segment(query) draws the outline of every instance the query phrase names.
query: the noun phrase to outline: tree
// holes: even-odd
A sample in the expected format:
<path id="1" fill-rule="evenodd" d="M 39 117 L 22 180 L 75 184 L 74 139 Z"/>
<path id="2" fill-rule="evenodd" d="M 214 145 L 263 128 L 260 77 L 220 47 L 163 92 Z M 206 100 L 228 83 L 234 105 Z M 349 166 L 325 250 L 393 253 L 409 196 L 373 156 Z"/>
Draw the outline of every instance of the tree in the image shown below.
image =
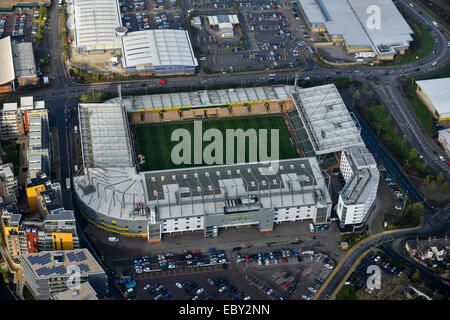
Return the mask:
<path id="1" fill-rule="evenodd" d="M 352 101 L 352 108 L 353 106 L 355 101 L 358 101 L 360 98 L 360 94 L 359 90 L 356 90 L 352 95 L 353 100 Z"/>
<path id="2" fill-rule="evenodd" d="M 446 181 L 442 183 L 441 188 L 441 192 L 443 193 L 447 193 L 449 189 L 449 185 L 448 181 Z"/>
<path id="3" fill-rule="evenodd" d="M 442 184 L 444 181 L 445 180 L 443 172 L 440 172 L 436 177 L 436 181 L 438 184 Z"/>
<path id="4" fill-rule="evenodd" d="M 412 276 L 412 280 L 416 280 L 416 281 L 420 279 L 420 271 L 421 270 L 417 269 L 416 270 Z"/>
<path id="5" fill-rule="evenodd" d="M 433 181 L 428 185 L 427 189 L 429 194 L 433 193 L 436 189 L 437 185 L 435 181 Z"/>
<path id="6" fill-rule="evenodd" d="M 418 153 L 417 149 L 413 148 L 409 151 L 409 159 L 412 160 L 418 158 L 419 153 Z"/>

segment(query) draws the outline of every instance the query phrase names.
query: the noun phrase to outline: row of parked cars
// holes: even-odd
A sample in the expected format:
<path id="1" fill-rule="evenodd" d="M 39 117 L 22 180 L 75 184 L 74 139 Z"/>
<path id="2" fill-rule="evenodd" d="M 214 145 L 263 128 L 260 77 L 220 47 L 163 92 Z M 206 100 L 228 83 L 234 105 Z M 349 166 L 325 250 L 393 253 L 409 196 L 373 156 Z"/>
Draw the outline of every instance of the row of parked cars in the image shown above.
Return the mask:
<path id="1" fill-rule="evenodd" d="M 395 205 L 395 209 L 400 210 L 404 209 L 403 208 L 403 204 L 404 200 L 403 198 L 403 194 L 400 190 L 399 191 L 397 186 L 387 172 L 387 170 L 386 169 L 382 169 L 381 172 L 383 175 L 387 184 L 394 192 L 397 201 Z"/>
<path id="2" fill-rule="evenodd" d="M 238 299 L 246 300 L 250 300 L 251 298 L 250 296 L 246 295 L 243 291 L 239 291 L 239 289 L 227 279 L 225 278 L 221 278 L 219 277 L 214 280 L 210 279 L 208 279 L 208 283 L 212 286 L 214 286 L 218 291 L 218 292 L 223 294 L 226 296 L 231 298 L 231 300 L 240 300 Z"/>
<path id="3" fill-rule="evenodd" d="M 384 261 L 381 257 L 375 254 L 372 254 L 370 257 L 371 260 L 376 263 L 383 268 L 386 272 L 390 272 L 397 275 L 399 278 L 403 273 L 403 271 L 398 268 L 399 267 L 393 265 L 389 262 L 388 261 Z"/>
<path id="4" fill-rule="evenodd" d="M 158 254 L 158 260 L 161 270 L 170 269 L 172 269 L 176 267 L 175 261 L 175 257 L 173 253 L 168 253 L 164 254 Z"/>
<path id="5" fill-rule="evenodd" d="M 151 271 L 150 267 L 150 263 L 148 255 L 143 257 L 135 257 L 134 262 L 134 266 L 136 274 L 137 273 L 149 272 Z"/>
<path id="6" fill-rule="evenodd" d="M 178 288 L 183 289 L 184 294 L 185 294 L 191 297 L 191 300 L 211 300 L 214 298 L 213 297 L 207 294 L 205 290 L 201 287 L 194 281 L 191 282 L 187 281 L 182 282 L 184 283 L 176 282 L 175 284 Z"/>
<path id="7" fill-rule="evenodd" d="M 144 290 L 148 292 L 151 296 L 155 296 L 153 298 L 154 300 L 169 299 L 172 297 L 172 293 L 165 288 L 165 286 L 157 282 L 152 285 L 148 284 L 144 287 Z"/>
<path id="8" fill-rule="evenodd" d="M 283 249 L 279 250 L 273 252 L 265 253 L 238 255 L 236 261 L 237 262 L 245 262 L 256 261 L 260 265 L 264 264 L 269 266 L 272 259 L 274 264 L 285 263 L 287 262 L 286 257 L 296 256 L 299 262 L 301 261 L 301 253 L 297 250 Z"/>

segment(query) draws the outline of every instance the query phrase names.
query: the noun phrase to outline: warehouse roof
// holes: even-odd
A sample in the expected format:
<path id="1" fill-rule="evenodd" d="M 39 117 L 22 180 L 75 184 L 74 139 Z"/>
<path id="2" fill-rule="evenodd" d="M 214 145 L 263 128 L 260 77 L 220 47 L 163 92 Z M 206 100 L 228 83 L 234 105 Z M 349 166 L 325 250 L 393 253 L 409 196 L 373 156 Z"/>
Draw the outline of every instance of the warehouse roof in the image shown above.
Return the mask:
<path id="1" fill-rule="evenodd" d="M 144 30 L 142 31 L 129 32 L 126 36 L 122 38 L 122 57 L 124 67 L 135 67 L 141 65 L 164 66 L 170 65 L 183 66 L 197 66 L 198 64 L 194 54 L 187 30 Z"/>
<path id="2" fill-rule="evenodd" d="M 431 102 L 436 111 L 440 114 L 450 113 L 450 77 L 446 78 L 442 78 L 416 81 L 417 84 L 426 95 Z"/>
<path id="3" fill-rule="evenodd" d="M 73 0 L 74 10 L 75 32 L 75 41 L 77 47 L 101 45 L 120 44 L 120 39 L 116 37 L 115 28 L 121 26 L 120 9 L 117 0 Z"/>
<path id="4" fill-rule="evenodd" d="M 316 153 L 319 154 L 324 154 L 338 151 L 355 146 L 365 146 L 360 134 L 356 120 L 347 109 L 334 83 L 322 86 L 300 89 L 292 93 L 293 99 L 306 130 Z"/>
<path id="5" fill-rule="evenodd" d="M 378 55 L 389 54 L 393 53 L 395 47 L 403 47 L 408 46 L 408 43 L 413 40 L 411 36 L 414 33 L 397 8 L 391 0 L 299 0 L 301 6 L 309 22 L 313 24 L 323 24 L 330 35 L 343 38 L 349 47 L 358 48 L 372 48 Z M 377 6 L 380 11 L 380 28 L 372 28 L 367 25 L 374 12 L 367 10 L 371 6 Z"/>
<path id="6" fill-rule="evenodd" d="M 79 118 L 83 159 L 85 167 L 133 167 L 133 161 L 127 121 L 123 108 L 120 104 L 96 103 L 90 104 L 79 104 Z"/>
<path id="7" fill-rule="evenodd" d="M 0 40 L 0 62 L 1 60 L 0 69 L 0 85 L 13 81 L 15 78 L 14 66 L 12 52 L 11 42 L 11 38 L 9 36 Z"/>
<path id="8" fill-rule="evenodd" d="M 207 90 L 187 92 L 181 92 L 173 93 L 123 97 L 123 103 L 127 112 L 139 110 L 145 110 L 177 108 L 199 108 L 209 106 L 231 105 L 238 103 L 264 102 L 290 100 L 293 98 L 289 95 L 294 86 L 286 85 L 277 85 L 279 86 L 256 87 L 216 90 Z M 106 102 L 117 103 L 119 98 L 114 98 Z"/>
<path id="9" fill-rule="evenodd" d="M 13 57 L 14 67 L 15 73 L 17 77 L 36 76 L 37 73 L 35 61 L 33 47 L 31 42 L 17 43 L 15 40 L 12 45 L 13 51 Z"/>

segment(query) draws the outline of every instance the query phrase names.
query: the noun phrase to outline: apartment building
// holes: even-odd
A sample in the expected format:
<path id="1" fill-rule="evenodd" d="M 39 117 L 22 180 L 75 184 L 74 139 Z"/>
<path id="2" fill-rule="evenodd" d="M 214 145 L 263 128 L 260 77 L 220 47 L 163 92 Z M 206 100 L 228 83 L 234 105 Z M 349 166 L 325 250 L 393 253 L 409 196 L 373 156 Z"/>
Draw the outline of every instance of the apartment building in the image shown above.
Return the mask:
<path id="1" fill-rule="evenodd" d="M 3 197 L 9 196 L 13 195 L 17 197 L 19 192 L 17 179 L 15 177 L 13 171 L 13 164 L 10 163 L 6 164 L 0 165 L 0 196 Z"/>
<path id="2" fill-rule="evenodd" d="M 3 108 L 0 112 L 0 128 L 1 140 L 14 140 L 19 137 L 20 119 L 20 112 L 18 112 L 18 107 L 17 103 L 4 103 Z"/>
<path id="3" fill-rule="evenodd" d="M 98 295 L 105 296 L 107 285 L 107 277 L 104 271 L 87 249 L 77 249 L 68 251 L 53 251 L 42 253 L 22 254 L 18 256 L 23 269 L 23 276 L 28 287 L 36 299 L 41 300 L 54 299 L 57 295 L 70 289 L 76 288 L 87 282 Z"/>
<path id="4" fill-rule="evenodd" d="M 72 250 L 79 247 L 79 239 L 77 234 L 75 217 L 73 211 L 61 209 L 53 211 L 52 215 L 47 215 L 39 219 L 33 219 L 25 220 L 21 214 L 16 213 L 10 208 L 3 208 L 1 211 L 1 224 L 6 244 L 7 251 L 11 258 L 18 259 L 19 254 L 24 254 L 56 250 Z"/>
<path id="5" fill-rule="evenodd" d="M 356 148 L 350 148 L 342 151 L 341 156 L 340 169 L 346 183 L 340 193 L 337 208 L 337 214 L 339 218 L 341 228 L 358 228 L 364 225 L 375 203 L 379 179 L 379 173 L 376 162 L 371 153 L 365 148 L 358 147 Z"/>

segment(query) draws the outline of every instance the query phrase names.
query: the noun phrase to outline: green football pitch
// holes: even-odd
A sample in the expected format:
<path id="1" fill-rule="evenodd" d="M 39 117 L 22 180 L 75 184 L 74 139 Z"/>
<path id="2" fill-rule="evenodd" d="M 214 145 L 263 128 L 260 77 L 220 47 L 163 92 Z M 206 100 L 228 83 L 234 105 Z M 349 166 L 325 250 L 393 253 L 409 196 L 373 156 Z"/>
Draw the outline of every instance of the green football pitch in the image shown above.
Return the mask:
<path id="1" fill-rule="evenodd" d="M 136 141 L 136 151 L 145 157 L 145 163 L 141 166 L 141 170 L 146 171 L 202 166 L 208 165 L 206 163 L 194 164 L 194 121 L 167 124 L 154 124 L 134 127 L 134 134 Z M 271 138 L 270 129 L 279 129 L 279 159 L 286 159 L 297 158 L 298 156 L 291 141 L 289 133 L 281 116 L 272 116 L 268 117 L 254 116 L 255 117 L 236 118 L 209 120 L 202 120 L 202 135 L 207 129 L 214 128 L 220 130 L 224 140 L 223 144 L 225 149 L 226 129 L 241 129 L 245 131 L 253 127 L 258 133 L 258 129 L 268 129 L 267 134 L 267 152 L 270 157 L 271 143 Z M 177 165 L 172 162 L 171 155 L 173 147 L 182 141 L 171 141 L 171 136 L 173 131 L 180 128 L 187 129 L 191 135 L 191 163 Z M 246 152 L 245 161 L 248 163 L 249 139 L 246 139 L 246 144 L 245 148 Z M 209 141 L 202 141 L 202 150 L 212 142 Z M 226 163 L 225 159 L 227 151 L 223 150 L 224 159 L 223 163 Z M 235 150 L 237 147 L 237 139 L 235 139 Z M 237 161 L 237 156 L 235 151 L 235 164 Z M 258 145 L 260 138 L 258 135 Z"/>

